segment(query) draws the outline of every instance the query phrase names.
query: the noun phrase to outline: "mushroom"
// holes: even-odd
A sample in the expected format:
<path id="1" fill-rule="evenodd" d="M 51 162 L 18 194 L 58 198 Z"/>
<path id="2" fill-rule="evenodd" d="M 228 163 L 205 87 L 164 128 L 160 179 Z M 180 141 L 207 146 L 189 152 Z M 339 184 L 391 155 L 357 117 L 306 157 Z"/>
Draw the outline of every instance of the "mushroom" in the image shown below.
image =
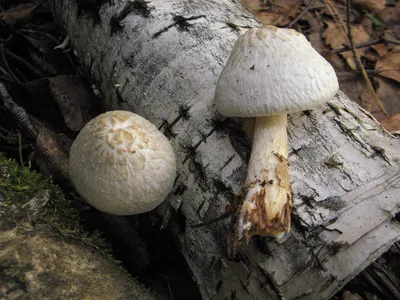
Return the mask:
<path id="1" fill-rule="evenodd" d="M 260 28 L 254 28 L 247 31 L 235 44 L 228 60 L 218 80 L 215 93 L 216 108 L 222 115 L 230 117 L 256 117 L 251 156 L 248 167 L 248 171 L 243 190 L 243 200 L 239 213 L 236 235 L 239 240 L 249 240 L 252 235 L 261 235 L 272 236 L 278 239 L 283 236 L 285 231 L 290 231 L 290 220 L 292 201 L 292 193 L 288 169 L 287 114 L 302 111 L 321 105 L 333 98 L 338 91 L 338 83 L 336 75 L 331 65 L 316 51 L 302 34 L 290 29 L 283 29 L 271 26 Z"/>
<path id="2" fill-rule="evenodd" d="M 172 189 L 176 173 L 176 161 L 172 146 L 166 137 L 148 120 L 136 114 L 126 111 L 111 111 L 100 115 L 89 122 L 79 133 L 70 150 L 69 167 L 70 178 L 77 190 L 87 202 L 99 210 L 116 215 L 127 215 L 143 213 L 152 210 L 161 203 Z"/>

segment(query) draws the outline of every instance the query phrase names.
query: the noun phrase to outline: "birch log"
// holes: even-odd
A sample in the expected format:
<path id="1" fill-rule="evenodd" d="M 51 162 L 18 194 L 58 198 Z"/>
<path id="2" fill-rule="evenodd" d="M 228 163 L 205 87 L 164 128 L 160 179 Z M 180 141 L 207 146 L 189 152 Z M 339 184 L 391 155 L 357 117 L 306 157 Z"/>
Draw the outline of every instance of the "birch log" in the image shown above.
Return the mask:
<path id="1" fill-rule="evenodd" d="M 142 115 L 157 125 L 170 139 L 176 152 L 179 169 L 174 189 L 167 201 L 186 219 L 186 226 L 169 226 L 175 235 L 204 299 L 278 299 L 281 295 L 288 299 L 326 299 L 388 249 L 400 236 L 400 226 L 394 217 L 400 205 L 400 141 L 385 131 L 373 117 L 340 93 L 324 107 L 289 116 L 289 163 L 294 195 L 294 206 L 292 230 L 281 243 L 265 238 L 253 238 L 250 243 L 239 248 L 237 262 L 226 259 L 226 241 L 231 225 L 228 219 L 197 228 L 191 226 L 223 215 L 227 204 L 233 201 L 234 193 L 240 193 L 250 152 L 252 120 L 240 120 L 219 116 L 213 104 L 213 95 L 216 82 L 233 44 L 247 28 L 259 25 L 236 0 L 209 0 L 97 1 L 51 0 L 56 19 L 64 26 L 74 45 L 74 49 L 104 97 L 107 109 L 126 109 Z"/>

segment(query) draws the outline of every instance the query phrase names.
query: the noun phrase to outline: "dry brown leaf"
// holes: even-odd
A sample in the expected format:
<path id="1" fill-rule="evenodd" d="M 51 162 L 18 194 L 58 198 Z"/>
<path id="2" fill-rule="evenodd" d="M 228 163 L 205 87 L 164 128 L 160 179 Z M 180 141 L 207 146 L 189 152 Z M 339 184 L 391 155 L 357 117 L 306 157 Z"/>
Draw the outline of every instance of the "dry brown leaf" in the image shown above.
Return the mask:
<path id="1" fill-rule="evenodd" d="M 386 5 L 385 7 L 386 0 L 353 0 L 353 4 L 357 7 L 364 10 L 364 9 L 372 13 L 378 13 L 384 9 L 385 9 Z"/>
<path id="2" fill-rule="evenodd" d="M 381 75 L 381 76 L 392 79 L 400 83 L 400 52 L 393 52 L 393 51 L 388 53 L 384 56 L 380 58 L 376 64 L 375 69 L 375 71 Z"/>
<path id="3" fill-rule="evenodd" d="M 0 20 L 2 20 L 6 23 L 11 26 L 13 26 L 24 21 L 29 20 L 32 16 L 35 11 L 41 4 L 41 3 L 37 4 L 29 3 L 27 4 L 21 4 L 0 13 Z"/>
<path id="4" fill-rule="evenodd" d="M 380 57 L 381 57 L 387 54 L 388 52 L 388 48 L 385 44 L 381 43 L 382 44 L 378 44 L 371 46 L 376 52 Z"/>
<path id="5" fill-rule="evenodd" d="M 344 72 L 346 68 L 345 65 L 344 61 L 337 53 L 330 51 L 320 51 L 320 53 L 334 68 L 336 72 Z"/>
<path id="6" fill-rule="evenodd" d="M 380 122 L 388 131 L 393 132 L 400 133 L 400 113 L 399 113 L 392 116 L 388 116 L 380 120 Z"/>
<path id="7" fill-rule="evenodd" d="M 359 295 L 355 293 L 354 294 L 349 291 L 344 291 L 341 297 L 341 300 L 363 300 L 363 298 Z"/>
<path id="8" fill-rule="evenodd" d="M 376 78 L 373 80 L 375 80 L 377 87 L 376 91 L 379 98 L 383 101 L 384 105 L 387 109 L 389 115 L 394 115 L 392 114 L 400 113 L 400 85 L 395 83 L 392 81 L 388 79 L 382 78 Z"/>
<path id="9" fill-rule="evenodd" d="M 353 72 L 337 72 L 337 77 L 338 75 L 340 89 L 351 99 L 360 105 L 361 105 L 361 100 L 360 96 L 362 92 L 365 89 L 366 85 L 365 80 L 360 76 Z"/>
<path id="10" fill-rule="evenodd" d="M 272 25 L 281 26 L 285 25 L 299 13 L 300 9 L 300 5 L 299 1 L 295 0 L 276 0 L 272 2 L 267 2 L 264 4 L 258 0 L 242 0 L 243 5 L 249 9 L 256 17 L 258 21 L 265 25 Z"/>
<path id="11" fill-rule="evenodd" d="M 327 21 L 326 23 L 328 27 L 323 34 L 323 36 L 325 39 L 325 43 L 334 49 L 340 49 L 345 46 L 349 46 L 347 35 L 342 29 L 340 25 Z M 353 39 L 355 45 L 360 44 L 366 42 L 370 40 L 370 36 L 361 25 L 356 25 L 351 27 Z M 352 70 L 357 70 L 356 64 L 351 50 L 344 52 L 340 53 L 341 56 L 344 57 L 347 63 Z M 355 50 L 360 56 L 364 56 L 368 52 L 368 47 L 360 48 Z"/>
<path id="12" fill-rule="evenodd" d="M 307 38 L 315 49 L 319 52 L 320 52 L 326 49 L 324 42 L 321 36 L 320 32 L 315 32 L 308 34 Z"/>
<path id="13" fill-rule="evenodd" d="M 400 2 L 398 2 L 395 7 L 387 7 L 379 13 L 379 17 L 385 24 L 389 25 L 393 25 L 400 22 Z"/>

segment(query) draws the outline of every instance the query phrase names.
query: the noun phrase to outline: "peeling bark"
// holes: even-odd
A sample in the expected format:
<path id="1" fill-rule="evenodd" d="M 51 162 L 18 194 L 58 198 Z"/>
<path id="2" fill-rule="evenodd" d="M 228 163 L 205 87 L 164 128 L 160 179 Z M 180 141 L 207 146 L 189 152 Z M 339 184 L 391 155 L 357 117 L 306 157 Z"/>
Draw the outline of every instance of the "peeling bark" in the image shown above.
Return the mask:
<path id="1" fill-rule="evenodd" d="M 193 274 L 204 299 L 278 299 L 281 295 L 288 299 L 327 299 L 392 245 L 400 236 L 400 225 L 393 217 L 400 205 L 400 140 L 387 133 L 373 117 L 340 93 L 324 107 L 310 111 L 289 115 L 289 168 L 294 195 L 293 200 L 292 231 L 280 243 L 266 238 L 254 237 L 249 244 L 239 248 L 237 262 L 226 259 L 226 241 L 232 226 L 227 219 L 204 226 L 191 227 L 226 214 L 225 207 L 233 202 L 234 194 L 240 194 L 245 177 L 250 152 L 252 120 L 225 119 L 216 112 L 213 102 L 215 84 L 234 42 L 247 28 L 258 25 L 238 2 L 228 0 L 110 1 L 100 1 L 88 11 L 79 1 L 69 0 L 58 1 L 52 0 L 55 16 L 65 27 L 83 64 L 102 92 L 108 109 L 126 109 L 142 115 L 157 125 L 171 141 L 176 152 L 179 170 L 177 180 L 168 200 L 184 217 L 188 226 L 170 226 Z"/>

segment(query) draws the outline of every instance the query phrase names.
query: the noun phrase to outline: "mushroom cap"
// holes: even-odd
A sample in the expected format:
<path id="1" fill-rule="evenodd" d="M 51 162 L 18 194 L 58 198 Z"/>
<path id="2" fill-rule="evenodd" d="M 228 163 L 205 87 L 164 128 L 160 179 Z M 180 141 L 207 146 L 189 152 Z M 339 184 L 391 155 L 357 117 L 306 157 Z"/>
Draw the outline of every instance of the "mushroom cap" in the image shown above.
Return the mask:
<path id="1" fill-rule="evenodd" d="M 99 210 L 116 215 L 127 215 L 143 213 L 152 210 L 161 203 L 172 189 L 176 173 L 176 163 L 174 151 L 168 139 L 148 120 L 136 114 L 126 111 L 109 111 L 91 120 L 79 133 L 70 150 L 69 167 L 70 178 L 77 190 L 87 202 Z"/>
<path id="2" fill-rule="evenodd" d="M 217 110 L 224 116 L 251 117 L 291 113 L 308 109 L 318 106 L 332 99 L 339 89 L 337 77 L 333 68 L 312 46 L 302 34 L 292 29 L 284 29 L 271 26 L 250 29 L 238 39 L 234 46 L 230 56 L 218 80 L 215 93 L 215 101 Z"/>

